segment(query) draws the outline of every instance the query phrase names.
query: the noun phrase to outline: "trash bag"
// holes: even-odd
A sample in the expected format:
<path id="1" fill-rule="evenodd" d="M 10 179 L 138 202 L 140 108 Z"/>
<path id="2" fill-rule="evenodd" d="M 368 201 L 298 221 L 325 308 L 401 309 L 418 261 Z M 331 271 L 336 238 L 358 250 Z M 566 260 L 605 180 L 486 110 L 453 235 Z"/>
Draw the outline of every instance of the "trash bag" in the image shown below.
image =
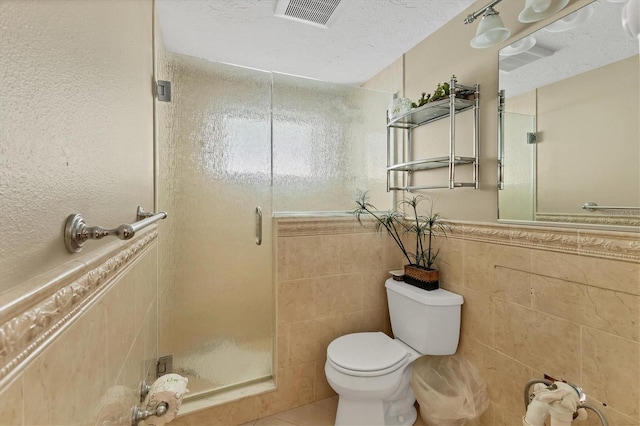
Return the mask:
<path id="1" fill-rule="evenodd" d="M 420 407 L 420 415 L 427 424 L 435 426 L 462 426 L 470 424 L 473 420 L 479 418 L 487 408 L 489 403 L 489 398 L 487 394 L 486 384 L 473 364 L 462 355 L 455 354 L 450 356 L 424 356 L 414 361 L 411 385 Z"/>

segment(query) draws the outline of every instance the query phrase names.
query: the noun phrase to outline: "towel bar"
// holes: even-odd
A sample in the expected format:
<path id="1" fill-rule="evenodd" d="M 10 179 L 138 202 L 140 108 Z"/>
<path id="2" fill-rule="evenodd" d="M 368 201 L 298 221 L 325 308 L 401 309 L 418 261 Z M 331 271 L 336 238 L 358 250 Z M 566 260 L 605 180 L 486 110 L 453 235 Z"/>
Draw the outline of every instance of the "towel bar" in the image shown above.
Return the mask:
<path id="1" fill-rule="evenodd" d="M 630 210 L 628 211 L 635 210 L 640 210 L 640 207 L 634 207 L 612 206 L 600 206 L 593 202 L 586 202 L 582 207 L 582 209 L 584 209 L 588 211 L 593 212 L 597 210 Z"/>
<path id="2" fill-rule="evenodd" d="M 113 235 L 123 240 L 127 240 L 133 237 L 135 233 L 161 219 L 165 219 L 168 216 L 166 212 L 150 213 L 145 211 L 139 206 L 137 210 L 137 217 L 138 221 L 132 224 L 125 224 L 113 229 L 106 229 L 99 226 L 88 227 L 80 214 L 71 214 L 67 219 L 64 232 L 64 238 L 65 246 L 70 253 L 75 253 L 80 251 L 87 239 L 100 239 L 106 236 Z"/>

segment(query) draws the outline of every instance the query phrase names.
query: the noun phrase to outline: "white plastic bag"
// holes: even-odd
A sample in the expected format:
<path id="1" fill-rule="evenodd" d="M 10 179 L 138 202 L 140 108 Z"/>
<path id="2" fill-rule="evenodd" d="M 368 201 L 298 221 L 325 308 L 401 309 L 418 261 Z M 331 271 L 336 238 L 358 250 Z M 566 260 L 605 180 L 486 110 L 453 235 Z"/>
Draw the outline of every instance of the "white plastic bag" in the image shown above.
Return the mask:
<path id="1" fill-rule="evenodd" d="M 446 426 L 463 426 L 480 417 L 487 408 L 489 403 L 486 386 L 477 369 L 463 355 L 455 354 L 450 356 L 424 356 L 414 361 L 411 385 L 420 407 L 420 415 L 429 425 Z"/>

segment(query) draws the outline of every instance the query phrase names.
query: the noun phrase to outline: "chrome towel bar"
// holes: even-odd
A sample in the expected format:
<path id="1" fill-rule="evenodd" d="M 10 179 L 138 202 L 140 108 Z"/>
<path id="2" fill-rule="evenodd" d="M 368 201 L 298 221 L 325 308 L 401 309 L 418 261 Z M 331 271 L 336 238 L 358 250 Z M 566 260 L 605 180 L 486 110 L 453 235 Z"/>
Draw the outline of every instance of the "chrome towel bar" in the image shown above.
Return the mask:
<path id="1" fill-rule="evenodd" d="M 151 213 L 145 211 L 139 206 L 137 210 L 137 221 L 132 224 L 125 224 L 113 229 L 106 229 L 99 226 L 88 227 L 80 214 L 71 214 L 67 219 L 64 231 L 64 238 L 65 246 L 70 253 L 75 253 L 80 251 L 87 239 L 100 239 L 106 236 L 113 235 L 123 240 L 127 240 L 133 237 L 135 233 L 161 219 L 164 219 L 168 216 L 166 212 Z"/>
<path id="2" fill-rule="evenodd" d="M 640 210 L 640 207 L 633 207 L 611 206 L 598 206 L 596 203 L 592 202 L 586 202 L 581 208 L 591 212 L 598 210 Z"/>

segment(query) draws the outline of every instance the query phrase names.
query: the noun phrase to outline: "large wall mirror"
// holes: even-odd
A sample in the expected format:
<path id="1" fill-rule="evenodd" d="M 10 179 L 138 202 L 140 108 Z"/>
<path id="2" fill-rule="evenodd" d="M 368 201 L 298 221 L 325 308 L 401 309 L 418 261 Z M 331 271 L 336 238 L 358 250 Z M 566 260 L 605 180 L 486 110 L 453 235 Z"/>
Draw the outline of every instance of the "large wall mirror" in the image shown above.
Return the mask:
<path id="1" fill-rule="evenodd" d="M 635 230 L 640 229 L 640 110 L 639 41 L 627 34 L 621 23 L 622 3 L 598 0 L 502 49 L 499 58 L 500 109 L 499 114 L 499 221 L 549 222 L 594 225 L 614 225 Z"/>

